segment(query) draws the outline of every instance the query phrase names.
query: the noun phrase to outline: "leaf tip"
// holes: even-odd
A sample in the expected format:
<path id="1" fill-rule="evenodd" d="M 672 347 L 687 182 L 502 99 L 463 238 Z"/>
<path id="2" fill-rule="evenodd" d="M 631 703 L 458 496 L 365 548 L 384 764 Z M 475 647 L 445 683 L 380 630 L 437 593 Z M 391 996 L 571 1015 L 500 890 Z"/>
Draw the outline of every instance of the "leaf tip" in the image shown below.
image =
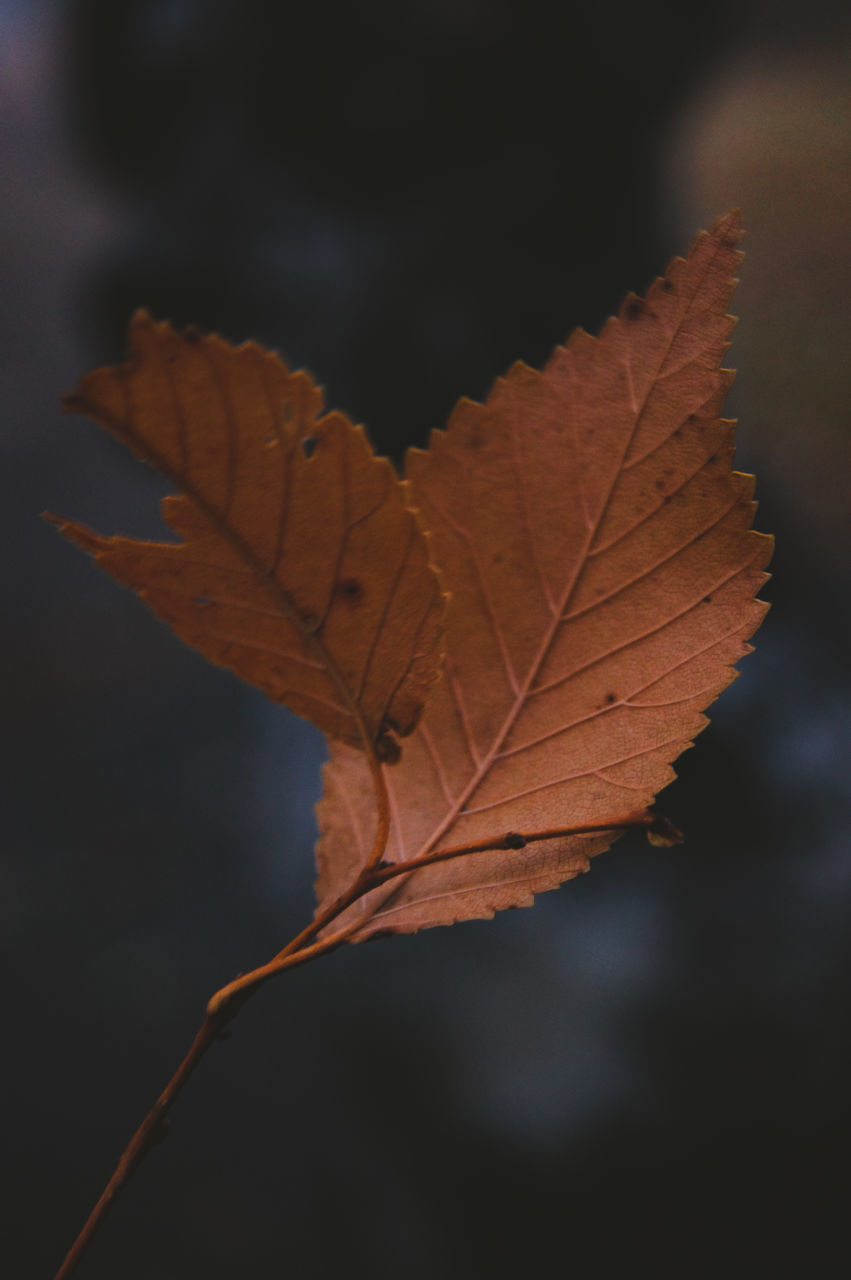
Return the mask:
<path id="1" fill-rule="evenodd" d="M 57 528 L 58 532 L 85 551 L 94 556 L 102 549 L 105 540 L 98 534 L 84 525 L 57 515 L 46 510 L 40 517 Z"/>
<path id="2" fill-rule="evenodd" d="M 709 234 L 724 246 L 734 250 L 738 250 L 745 233 L 742 209 L 736 206 L 718 218 L 712 226 Z"/>

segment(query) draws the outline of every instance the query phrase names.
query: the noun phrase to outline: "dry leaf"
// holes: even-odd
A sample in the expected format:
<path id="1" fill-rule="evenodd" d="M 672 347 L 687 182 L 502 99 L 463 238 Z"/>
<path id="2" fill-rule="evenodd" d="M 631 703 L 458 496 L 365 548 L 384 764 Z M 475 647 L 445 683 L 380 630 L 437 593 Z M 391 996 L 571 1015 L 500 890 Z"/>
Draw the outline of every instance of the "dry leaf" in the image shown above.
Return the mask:
<path id="1" fill-rule="evenodd" d="M 718 417 L 733 374 L 720 368 L 734 322 L 726 313 L 739 260 L 740 217 L 732 212 L 696 240 L 687 260 L 676 259 L 643 300 L 631 295 L 597 340 L 578 330 L 540 373 L 517 363 L 482 405 L 462 400 L 444 432 L 434 432 L 428 452 L 412 451 L 406 471 L 450 594 L 445 671 L 398 766 L 385 772 L 394 822 L 384 859 L 396 862 L 502 835 L 611 821 L 640 809 L 674 776 L 670 765 L 707 723 L 701 712 L 730 681 L 767 606 L 752 598 L 764 579 L 772 540 L 751 531 L 753 478 L 731 471 L 733 424 Z M 588 868 L 588 859 L 612 843 L 610 833 L 550 840 L 518 850 L 471 854 L 402 875 L 355 903 L 330 929 L 362 922 L 355 941 L 383 931 L 405 932 L 531 903 L 533 896 Z M 334 748 L 320 805 L 319 898 L 325 904 L 350 883 L 367 857 L 376 824 L 375 803 L 363 761 L 345 748 Z"/>
<path id="2" fill-rule="evenodd" d="M 182 494 L 164 499 L 163 518 L 184 541 L 176 544 L 103 537 L 69 520 L 61 530 L 90 553 L 112 575 L 135 590 L 188 643 L 352 747 L 374 744 L 383 759 L 399 755 L 394 736 L 410 734 L 439 671 L 443 597 L 425 538 L 388 460 L 375 458 L 362 430 L 337 411 L 323 416 L 321 392 L 304 372 L 290 373 L 278 357 L 251 343 L 235 348 L 215 336 L 180 335 L 140 311 L 132 321 L 129 363 L 92 372 L 65 402 L 68 409 L 89 415 L 175 482 Z"/>

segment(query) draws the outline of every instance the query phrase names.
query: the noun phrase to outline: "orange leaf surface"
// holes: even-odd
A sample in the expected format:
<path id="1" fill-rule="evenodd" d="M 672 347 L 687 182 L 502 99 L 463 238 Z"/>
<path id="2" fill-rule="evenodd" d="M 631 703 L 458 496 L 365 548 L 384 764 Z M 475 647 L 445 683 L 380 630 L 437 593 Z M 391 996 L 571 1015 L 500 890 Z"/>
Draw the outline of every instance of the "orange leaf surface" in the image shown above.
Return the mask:
<path id="1" fill-rule="evenodd" d="M 632 294 L 596 340 L 579 329 L 540 372 L 518 363 L 496 384 L 485 405 L 462 400 L 445 431 L 434 432 L 428 452 L 411 451 L 406 472 L 450 594 L 445 671 L 398 766 L 385 772 L 393 818 L 385 860 L 398 862 L 502 835 L 613 821 L 643 808 L 674 775 L 670 765 L 707 723 L 701 712 L 728 683 L 767 607 L 754 598 L 770 555 L 771 539 L 751 531 L 753 478 L 731 471 L 733 424 L 718 417 L 733 374 L 720 367 L 734 323 L 727 313 L 739 261 L 740 217 L 734 211 L 696 239 L 687 260 L 676 259 L 642 300 Z M 407 932 L 531 903 L 532 897 L 587 869 L 589 857 L 609 846 L 615 833 L 554 838 L 519 849 L 465 855 L 396 877 L 351 906 L 330 928 L 357 925 L 354 941 L 382 931 Z M 318 896 L 326 904 L 351 882 L 367 856 L 376 824 L 375 804 L 363 762 L 341 746 L 325 769 L 325 794 L 319 806 Z"/>
<path id="2" fill-rule="evenodd" d="M 412 732 L 439 669 L 444 602 L 426 539 L 389 462 L 375 457 L 362 430 L 337 411 L 322 415 L 322 394 L 305 372 L 290 373 L 279 357 L 251 343 L 235 348 L 216 336 L 181 335 L 140 311 L 132 321 L 128 364 L 95 370 L 65 402 L 68 409 L 87 414 L 173 480 L 182 493 L 163 500 L 163 518 L 183 540 L 176 544 L 101 536 L 70 520 L 61 524 L 62 531 L 94 556 L 102 568 L 133 589 L 188 643 L 350 746 L 372 745 L 384 759 L 399 755 L 394 737 Z"/>

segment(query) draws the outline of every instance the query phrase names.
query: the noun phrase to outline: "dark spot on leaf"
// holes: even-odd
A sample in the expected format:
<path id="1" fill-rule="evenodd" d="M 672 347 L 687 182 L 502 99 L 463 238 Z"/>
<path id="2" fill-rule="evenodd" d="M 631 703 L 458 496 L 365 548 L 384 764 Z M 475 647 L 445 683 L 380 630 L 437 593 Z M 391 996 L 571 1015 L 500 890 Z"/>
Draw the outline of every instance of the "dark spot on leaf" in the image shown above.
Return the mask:
<path id="1" fill-rule="evenodd" d="M 397 763 L 401 756 L 401 747 L 389 729 L 382 729 L 376 740 L 375 748 L 377 758 L 381 763 L 390 764 Z"/>
<path id="2" fill-rule="evenodd" d="M 199 606 L 204 607 L 208 606 L 210 604 L 210 600 L 205 596 L 199 596 L 196 598 L 196 602 Z"/>
<path id="3" fill-rule="evenodd" d="M 703 602 L 709 604 L 707 603 L 711 603 L 712 599 L 712 595 L 708 595 L 703 598 Z"/>
<path id="4" fill-rule="evenodd" d="M 353 609 L 357 607 L 363 602 L 364 590 L 362 583 L 357 579 L 351 577 L 340 581 L 335 588 L 334 593 L 335 597 Z"/>
<path id="5" fill-rule="evenodd" d="M 682 435 L 682 429 L 679 427 L 674 430 L 672 434 L 673 438 L 680 438 Z"/>
<path id="6" fill-rule="evenodd" d="M 672 281 L 666 278 L 662 282 L 662 288 L 665 292 L 669 293 L 673 291 L 674 285 Z"/>
<path id="7" fill-rule="evenodd" d="M 614 692 L 610 692 L 605 695 L 605 702 L 610 705 L 617 701 L 617 697 Z"/>
<path id="8" fill-rule="evenodd" d="M 317 437 L 313 436 L 306 436 L 301 443 L 302 450 L 306 458 L 311 459 L 315 452 L 318 441 Z"/>
<path id="9" fill-rule="evenodd" d="M 526 838 L 518 833 L 509 832 L 504 836 L 502 844 L 505 849 L 513 849 L 517 850 L 525 847 L 527 843 Z"/>
<path id="10" fill-rule="evenodd" d="M 663 479 L 657 478 L 654 483 L 657 490 L 660 491 L 664 490 L 665 486 L 665 483 Z"/>
<path id="11" fill-rule="evenodd" d="M 633 321 L 638 319 L 642 314 L 645 308 L 645 304 L 643 300 L 637 297 L 632 297 L 624 305 L 624 314 L 627 320 Z"/>
<path id="12" fill-rule="evenodd" d="M 183 336 L 185 343 L 194 344 L 200 341 L 201 336 L 198 330 L 193 326 L 189 326 L 184 332 Z"/>

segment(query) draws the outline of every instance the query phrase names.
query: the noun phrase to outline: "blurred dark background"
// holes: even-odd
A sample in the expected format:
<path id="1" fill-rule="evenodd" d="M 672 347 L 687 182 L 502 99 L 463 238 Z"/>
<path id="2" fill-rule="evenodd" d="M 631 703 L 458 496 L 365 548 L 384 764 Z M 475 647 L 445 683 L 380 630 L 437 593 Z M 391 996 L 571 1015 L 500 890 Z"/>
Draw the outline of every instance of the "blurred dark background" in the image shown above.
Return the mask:
<path id="1" fill-rule="evenodd" d="M 759 527 L 778 534 L 770 612 L 751 657 L 662 803 L 689 841 L 671 852 L 625 838 L 579 880 L 522 912 L 339 953 L 267 987 L 205 1062 L 175 1111 L 171 1137 L 150 1156 L 79 1270 L 89 1280 L 374 1277 L 622 1276 L 640 1268 L 662 1278 L 848 1274 L 851 854 L 848 573 L 851 28 L 847 5 L 820 0 L 721 0 L 710 7 L 457 0 L 293 4 L 238 0 L 0 0 L 0 315 L 3 721 L 0 928 L 5 954 L 3 1275 L 51 1277 L 132 1131 L 188 1046 L 211 992 L 271 956 L 311 914 L 313 815 L 323 745 L 314 731 L 190 651 L 37 517 L 47 507 L 109 531 L 156 535 L 161 482 L 88 422 L 60 417 L 58 399 L 88 367 L 120 358 L 132 309 L 266 342 L 320 377 L 330 401 L 366 423 L 378 448 L 399 458 L 465 394 L 479 397 L 515 357 L 538 365 L 576 323 L 595 330 L 629 288 L 640 290 L 721 211 L 742 204 L 749 231 L 734 350 L 740 467 L 758 471 Z"/>

